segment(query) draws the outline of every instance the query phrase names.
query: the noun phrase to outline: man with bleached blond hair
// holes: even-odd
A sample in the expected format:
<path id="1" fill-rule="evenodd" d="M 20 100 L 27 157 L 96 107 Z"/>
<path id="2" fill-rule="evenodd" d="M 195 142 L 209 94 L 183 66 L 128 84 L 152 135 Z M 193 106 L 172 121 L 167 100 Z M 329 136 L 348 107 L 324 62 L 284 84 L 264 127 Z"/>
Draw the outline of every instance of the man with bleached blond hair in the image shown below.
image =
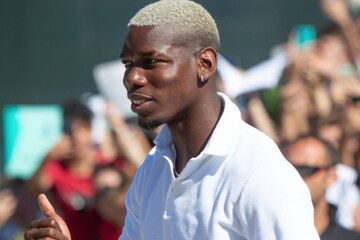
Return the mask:
<path id="1" fill-rule="evenodd" d="M 127 213 L 124 230 L 120 240 L 245 240 L 319 240 L 313 222 L 313 211 L 309 191 L 297 172 L 283 156 L 274 142 L 269 138 L 243 121 L 239 110 L 226 95 L 217 92 L 214 79 L 220 43 L 219 34 L 214 20 L 202 6 L 192 1 L 184 0 L 162 0 L 144 7 L 130 20 L 120 56 L 126 68 L 123 81 L 130 100 L 132 110 L 137 114 L 139 126 L 149 129 L 164 125 L 155 141 L 155 145 L 138 171 L 128 192 L 126 201 Z M 43 194 L 39 202 L 47 218 L 33 222 L 32 227 L 25 235 L 27 239 L 38 239 L 42 236 L 51 236 L 55 239 L 65 236 L 69 238 L 66 225 L 58 216 Z M 62 227 L 52 227 L 53 235 L 40 233 L 45 231 L 43 226 L 48 226 L 53 218 Z"/>

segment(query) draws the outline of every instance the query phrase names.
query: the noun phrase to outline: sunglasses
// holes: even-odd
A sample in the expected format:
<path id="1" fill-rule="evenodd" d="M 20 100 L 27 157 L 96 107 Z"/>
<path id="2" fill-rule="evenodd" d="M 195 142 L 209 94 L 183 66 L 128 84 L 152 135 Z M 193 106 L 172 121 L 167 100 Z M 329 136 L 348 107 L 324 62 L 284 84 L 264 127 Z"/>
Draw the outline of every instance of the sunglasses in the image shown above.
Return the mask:
<path id="1" fill-rule="evenodd" d="M 322 170 L 327 170 L 334 166 L 334 164 L 330 164 L 332 165 L 322 166 L 317 166 L 299 165 L 294 165 L 295 168 L 299 173 L 302 177 L 306 177 L 311 176 Z"/>

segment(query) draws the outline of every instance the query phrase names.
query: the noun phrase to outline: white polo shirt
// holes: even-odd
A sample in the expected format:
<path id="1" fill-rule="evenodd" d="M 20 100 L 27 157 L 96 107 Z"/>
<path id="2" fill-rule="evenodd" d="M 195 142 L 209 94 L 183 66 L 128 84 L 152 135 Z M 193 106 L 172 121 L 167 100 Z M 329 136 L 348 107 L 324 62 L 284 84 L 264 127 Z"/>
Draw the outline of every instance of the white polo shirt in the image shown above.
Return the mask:
<path id="1" fill-rule="evenodd" d="M 156 147 L 152 149 L 144 163 L 139 169 L 128 192 L 126 201 L 127 211 L 125 226 L 120 240 L 240 240 L 244 239 L 253 240 L 318 240 L 319 238 L 313 223 L 313 209 L 309 192 L 307 187 L 297 172 L 283 156 L 276 145 L 270 138 L 241 120 L 240 112 L 236 105 L 225 95 L 219 94 L 225 100 L 225 109 L 213 133 L 204 150 L 196 157 L 191 159 L 177 178 L 174 177 L 173 168 L 176 157 L 170 131 L 165 125 L 155 140 Z"/>

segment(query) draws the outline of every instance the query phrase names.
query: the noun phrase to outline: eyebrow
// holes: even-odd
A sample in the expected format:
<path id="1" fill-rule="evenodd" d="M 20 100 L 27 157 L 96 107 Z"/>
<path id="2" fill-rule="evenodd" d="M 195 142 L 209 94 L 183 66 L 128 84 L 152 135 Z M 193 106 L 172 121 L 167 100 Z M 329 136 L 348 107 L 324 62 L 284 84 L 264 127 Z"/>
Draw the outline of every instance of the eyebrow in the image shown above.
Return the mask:
<path id="1" fill-rule="evenodd" d="M 150 51 L 146 52 L 143 52 L 139 54 L 139 56 L 144 57 L 153 57 L 151 56 L 160 57 L 166 57 L 166 55 L 162 53 L 158 52 Z M 122 52 L 120 55 L 120 58 L 124 58 L 125 56 L 124 52 L 123 54 Z"/>

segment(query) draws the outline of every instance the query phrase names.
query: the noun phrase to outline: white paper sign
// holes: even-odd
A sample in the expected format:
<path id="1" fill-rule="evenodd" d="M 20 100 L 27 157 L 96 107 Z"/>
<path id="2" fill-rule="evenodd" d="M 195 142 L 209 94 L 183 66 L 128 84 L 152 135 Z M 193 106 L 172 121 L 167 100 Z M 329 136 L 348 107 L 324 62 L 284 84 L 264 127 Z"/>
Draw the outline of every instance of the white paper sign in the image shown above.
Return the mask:
<path id="1" fill-rule="evenodd" d="M 126 118 L 131 118 L 136 117 L 136 114 L 132 112 L 130 107 L 131 103 L 127 97 L 127 93 L 125 88 L 123 85 L 123 78 L 125 67 L 119 59 L 118 61 L 114 61 L 100 64 L 94 67 L 93 72 L 96 84 L 99 91 L 104 97 L 112 102 L 117 108 L 120 113 Z"/>

